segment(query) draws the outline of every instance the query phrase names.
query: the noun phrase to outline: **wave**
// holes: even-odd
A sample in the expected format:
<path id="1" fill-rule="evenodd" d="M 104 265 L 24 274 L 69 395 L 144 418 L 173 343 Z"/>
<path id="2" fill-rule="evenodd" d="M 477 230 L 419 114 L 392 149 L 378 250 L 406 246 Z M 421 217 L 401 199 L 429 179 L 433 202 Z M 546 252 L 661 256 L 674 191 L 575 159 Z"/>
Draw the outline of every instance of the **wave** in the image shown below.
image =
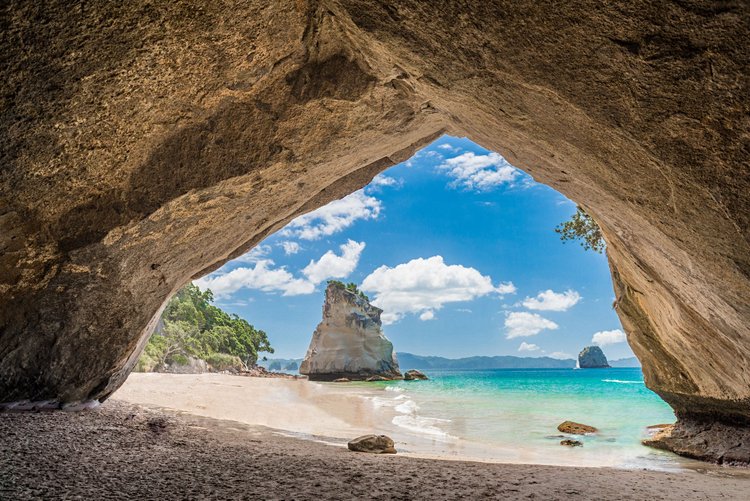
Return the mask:
<path id="1" fill-rule="evenodd" d="M 395 407 L 395 410 L 403 414 L 412 414 L 416 413 L 419 409 L 416 403 L 412 400 L 406 400 Z"/>
<path id="2" fill-rule="evenodd" d="M 607 379 L 603 379 L 602 382 L 616 383 L 621 384 L 644 384 L 644 382 L 642 381 L 631 381 L 627 380 Z"/>
<path id="3" fill-rule="evenodd" d="M 433 436 L 453 439 L 457 438 L 450 435 L 436 426 L 436 424 L 445 423 L 449 423 L 450 420 L 445 419 L 422 417 L 414 415 L 402 415 L 393 417 L 392 422 L 395 425 L 410 431 Z"/>
<path id="4" fill-rule="evenodd" d="M 404 391 L 404 389 L 400 387 L 394 386 L 387 386 L 383 389 L 386 391 L 391 392 L 396 392 L 400 393 Z"/>

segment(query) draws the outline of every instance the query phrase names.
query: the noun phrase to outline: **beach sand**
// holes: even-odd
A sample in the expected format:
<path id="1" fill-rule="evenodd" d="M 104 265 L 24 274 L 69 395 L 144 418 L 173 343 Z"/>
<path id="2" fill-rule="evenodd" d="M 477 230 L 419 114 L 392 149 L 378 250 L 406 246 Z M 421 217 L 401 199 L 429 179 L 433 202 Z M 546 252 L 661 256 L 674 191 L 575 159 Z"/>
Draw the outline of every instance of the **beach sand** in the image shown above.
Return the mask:
<path id="1" fill-rule="evenodd" d="M 307 382 L 211 375 L 181 377 L 138 374 L 110 400 L 97 409 L 88 412 L 0 413 L 0 499 L 303 499 L 681 499 L 749 499 L 750 473 L 746 470 L 707 467 L 704 471 L 664 472 L 441 460 L 397 455 L 369 455 L 347 451 L 343 436 L 361 432 L 347 420 L 362 418 L 356 414 L 339 419 L 340 428 L 331 431 L 327 405 L 337 406 L 339 389 Z M 269 427 L 207 416 L 224 413 L 277 428 L 282 424 L 305 422 L 303 434 L 325 436 L 328 444 L 286 436 Z M 155 402 L 163 406 L 168 395 L 170 406 L 195 408 L 189 413 L 151 407 Z M 231 391 L 232 385 L 259 389 L 256 396 Z M 321 404 L 304 403 L 308 397 L 316 400 L 322 395 Z M 125 400 L 147 400 L 144 407 Z M 173 383 L 164 389 L 164 380 Z"/>

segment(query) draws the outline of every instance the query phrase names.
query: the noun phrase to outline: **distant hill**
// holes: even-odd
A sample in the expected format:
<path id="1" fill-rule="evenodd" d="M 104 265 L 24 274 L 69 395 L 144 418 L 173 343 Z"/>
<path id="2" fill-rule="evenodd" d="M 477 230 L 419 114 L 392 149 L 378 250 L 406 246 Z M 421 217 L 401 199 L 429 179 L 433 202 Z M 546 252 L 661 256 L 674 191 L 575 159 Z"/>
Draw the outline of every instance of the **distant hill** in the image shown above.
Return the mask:
<path id="1" fill-rule="evenodd" d="M 454 359 L 432 356 L 422 356 L 401 352 L 397 354 L 399 365 L 402 371 L 410 369 L 450 369 L 455 370 L 478 369 L 519 369 L 542 368 L 573 368 L 577 365 L 574 359 L 556 359 L 548 357 L 487 356 L 477 356 Z"/>
<path id="2" fill-rule="evenodd" d="M 264 360 L 261 359 L 257 361 L 257 365 L 271 371 L 297 371 L 299 366 L 302 361 L 302 358 L 292 359 L 270 358 Z"/>
<path id="3" fill-rule="evenodd" d="M 609 363 L 611 367 L 620 368 L 640 368 L 641 366 L 639 360 L 635 357 L 626 358 L 615 360 L 610 360 Z"/>

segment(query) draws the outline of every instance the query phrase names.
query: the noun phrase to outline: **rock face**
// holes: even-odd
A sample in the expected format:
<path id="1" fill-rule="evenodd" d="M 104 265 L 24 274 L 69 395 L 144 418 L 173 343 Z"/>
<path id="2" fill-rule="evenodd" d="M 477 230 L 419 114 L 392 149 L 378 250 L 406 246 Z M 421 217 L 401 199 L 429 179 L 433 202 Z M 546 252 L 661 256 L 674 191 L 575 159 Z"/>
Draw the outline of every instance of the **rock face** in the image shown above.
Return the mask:
<path id="1" fill-rule="evenodd" d="M 383 454 L 396 454 L 395 443 L 391 438 L 385 435 L 376 435 L 372 434 L 359 437 L 347 443 L 350 451 Z"/>
<path id="2" fill-rule="evenodd" d="M 578 354 L 578 367 L 583 369 L 586 368 L 606 368 L 610 367 L 602 350 L 597 346 L 587 346 Z"/>
<path id="3" fill-rule="evenodd" d="M 308 375 L 311 380 L 325 380 L 330 381 L 341 379 L 378 381 L 401 377 L 393 345 L 382 333 L 380 315 L 383 311 L 373 306 L 364 298 L 348 290 L 339 282 L 331 282 L 326 289 L 322 320 L 315 330 L 308 350 L 300 366 L 300 373 Z"/>
<path id="4" fill-rule="evenodd" d="M 737 369 L 750 360 L 750 128 L 748 102 L 750 3 L 706 1 L 599 3 L 578 0 L 555 5 L 515 0 L 449 2 L 439 8 L 414 0 L 324 0 L 169 3 L 156 8 L 147 1 L 86 3 L 80 10 L 63 1 L 9 0 L 1 9 L 0 169 L 0 401 L 82 401 L 107 398 L 127 378 L 166 299 L 182 285 L 245 252 L 293 218 L 362 187 L 378 173 L 445 133 L 472 138 L 581 205 L 599 223 L 606 238 L 618 312 L 633 350 L 642 363 L 646 383 L 674 408 L 681 423 L 717 421 L 741 430 L 750 425 L 750 371 Z"/>

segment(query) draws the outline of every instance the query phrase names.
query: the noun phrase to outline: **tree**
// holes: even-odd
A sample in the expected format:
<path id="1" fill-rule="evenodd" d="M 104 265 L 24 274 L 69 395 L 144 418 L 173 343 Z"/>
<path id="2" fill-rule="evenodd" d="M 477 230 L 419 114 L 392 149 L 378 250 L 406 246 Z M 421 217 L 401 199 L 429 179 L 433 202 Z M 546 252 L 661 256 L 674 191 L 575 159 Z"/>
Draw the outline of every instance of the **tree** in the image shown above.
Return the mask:
<path id="1" fill-rule="evenodd" d="M 235 360 L 235 365 L 251 366 L 256 364 L 259 352 L 274 353 L 265 332 L 256 328 L 235 314 L 229 314 L 212 304 L 214 299 L 211 290 L 202 291 L 196 285 L 190 284 L 176 293 L 167 304 L 162 317 L 164 328 L 151 336 L 142 356 L 141 368 L 151 367 L 159 370 L 171 363 L 181 363 L 189 357 L 220 361 Z"/>
<path id="2" fill-rule="evenodd" d="M 343 282 L 336 280 L 328 280 L 328 285 L 335 285 L 346 290 L 355 294 L 364 300 L 369 302 L 369 297 L 363 292 L 359 289 L 356 283 L 352 282 L 345 284 Z"/>
<path id="3" fill-rule="evenodd" d="M 586 213 L 579 205 L 576 212 L 569 220 L 562 223 L 555 228 L 555 232 L 559 234 L 560 238 L 563 242 L 578 240 L 585 250 L 592 250 L 600 254 L 606 247 L 605 242 L 600 228 L 593 218 Z"/>

